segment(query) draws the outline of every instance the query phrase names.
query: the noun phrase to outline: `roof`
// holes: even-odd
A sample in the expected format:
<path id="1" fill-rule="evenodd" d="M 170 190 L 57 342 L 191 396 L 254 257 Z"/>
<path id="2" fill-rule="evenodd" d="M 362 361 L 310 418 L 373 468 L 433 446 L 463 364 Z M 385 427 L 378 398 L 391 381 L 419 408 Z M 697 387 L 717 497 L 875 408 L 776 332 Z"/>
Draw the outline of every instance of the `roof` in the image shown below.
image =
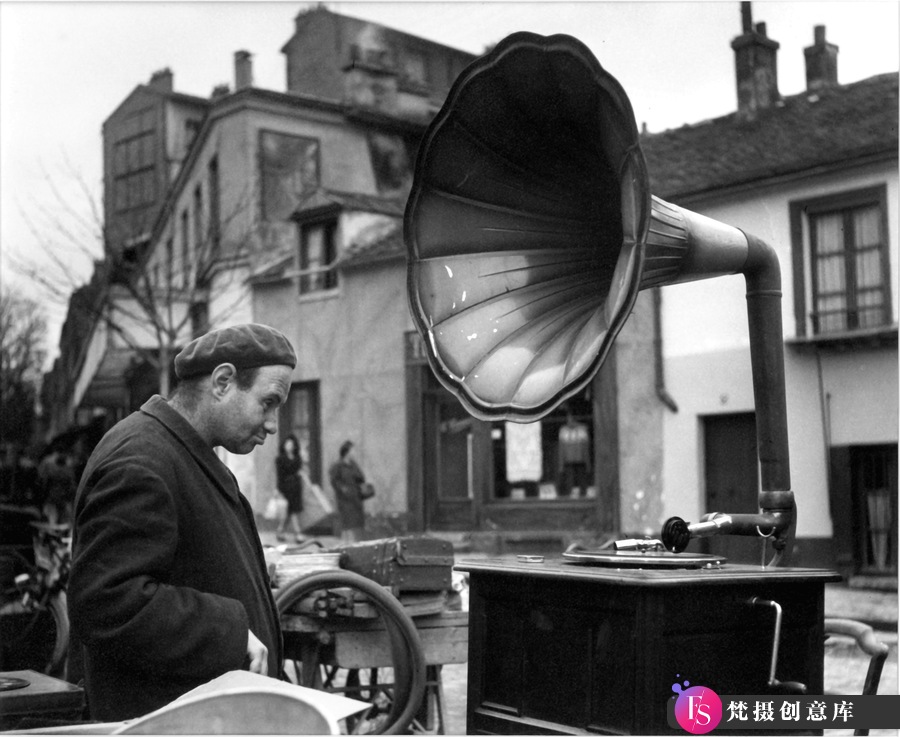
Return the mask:
<path id="1" fill-rule="evenodd" d="M 360 211 L 402 217 L 404 212 L 406 198 L 390 197 L 332 190 L 324 188 L 318 188 L 299 203 L 294 214 L 294 218 L 301 218 L 309 212 L 332 208 L 353 211 Z"/>
<path id="2" fill-rule="evenodd" d="M 341 267 L 353 266 L 353 267 L 396 258 L 406 258 L 406 248 L 402 231 L 402 221 L 398 220 L 394 228 L 380 238 L 368 244 L 351 246 L 340 259 Z"/>
<path id="3" fill-rule="evenodd" d="M 760 111 L 755 119 L 749 120 L 737 113 L 656 134 L 643 134 L 641 144 L 649 170 L 651 193 L 665 199 L 677 200 L 774 178 L 853 163 L 871 157 L 898 156 L 898 74 L 890 73 L 872 77 L 858 82 L 785 97 L 773 107 Z"/>

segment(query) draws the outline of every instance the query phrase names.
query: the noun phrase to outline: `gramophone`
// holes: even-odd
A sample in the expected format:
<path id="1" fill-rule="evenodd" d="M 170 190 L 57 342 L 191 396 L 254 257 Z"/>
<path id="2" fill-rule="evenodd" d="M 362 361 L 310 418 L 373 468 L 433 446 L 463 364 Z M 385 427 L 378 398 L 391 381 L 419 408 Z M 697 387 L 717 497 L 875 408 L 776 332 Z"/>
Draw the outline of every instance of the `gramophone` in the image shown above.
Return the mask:
<path id="1" fill-rule="evenodd" d="M 758 514 L 711 513 L 692 525 L 677 517 L 665 522 L 658 541 L 619 541 L 611 550 L 567 550 L 557 561 L 540 558 L 462 561 L 457 567 L 471 578 L 469 730 L 501 732 L 566 725 L 594 731 L 669 731 L 664 722 L 640 716 L 638 704 L 664 703 L 674 680 L 686 670 L 720 693 L 758 693 L 778 691 L 777 669 L 791 669 L 797 690 L 821 689 L 823 581 L 839 578 L 830 572 L 787 568 L 796 517 L 790 478 L 785 398 L 780 268 L 774 249 L 756 236 L 653 197 L 631 105 L 623 89 L 577 38 L 520 32 L 506 38 L 462 72 L 421 142 L 405 218 L 410 308 L 434 374 L 475 418 L 535 422 L 584 388 L 594 378 L 642 289 L 732 274 L 745 276 L 761 485 Z M 685 552 L 691 538 L 722 534 L 755 535 L 771 541 L 774 553 L 766 567 L 727 565 L 723 558 Z M 599 672 L 625 664 L 633 671 L 626 691 Z M 543 662 L 544 676 L 534 676 L 535 662 L 568 658 L 570 668 Z M 791 654 L 776 664 L 779 640 L 791 640 Z M 695 654 L 679 661 L 689 641 Z"/>

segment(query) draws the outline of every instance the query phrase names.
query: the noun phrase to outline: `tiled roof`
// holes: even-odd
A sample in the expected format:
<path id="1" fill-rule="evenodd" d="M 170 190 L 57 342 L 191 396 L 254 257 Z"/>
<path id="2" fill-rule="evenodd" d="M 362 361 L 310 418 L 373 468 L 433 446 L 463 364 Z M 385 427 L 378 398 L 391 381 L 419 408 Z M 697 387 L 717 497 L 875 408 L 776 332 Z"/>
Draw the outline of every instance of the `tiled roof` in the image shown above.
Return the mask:
<path id="1" fill-rule="evenodd" d="M 343 256 L 340 261 L 341 266 L 356 266 L 396 258 L 406 258 L 406 249 L 402 232 L 402 221 L 398 220 L 395 228 L 377 240 L 362 246 L 352 246 Z"/>
<path id="2" fill-rule="evenodd" d="M 674 201 L 722 189 L 833 166 L 878 155 L 898 154 L 898 75 L 890 72 L 855 83 L 786 97 L 774 107 L 761 111 L 753 121 L 742 119 L 737 113 L 660 133 L 642 135 L 641 145 L 647 163 L 652 194 Z"/>
<path id="3" fill-rule="evenodd" d="M 316 190 L 298 204 L 295 215 L 300 217 L 309 210 L 316 210 L 328 206 L 336 206 L 344 210 L 368 212 L 402 217 L 405 206 L 405 198 L 390 197 L 337 191 L 321 188 Z"/>

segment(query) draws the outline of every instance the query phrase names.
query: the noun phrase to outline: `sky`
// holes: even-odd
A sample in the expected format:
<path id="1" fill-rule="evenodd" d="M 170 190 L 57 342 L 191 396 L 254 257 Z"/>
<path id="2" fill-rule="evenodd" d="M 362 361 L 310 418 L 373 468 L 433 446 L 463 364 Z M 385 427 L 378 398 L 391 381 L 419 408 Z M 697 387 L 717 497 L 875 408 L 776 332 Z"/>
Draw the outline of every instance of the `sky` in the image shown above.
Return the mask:
<path id="1" fill-rule="evenodd" d="M 233 53 L 241 49 L 252 53 L 254 86 L 283 92 L 286 88 L 285 61 L 279 49 L 292 36 L 294 17 L 312 3 L 241 0 L 80 1 L 0 0 L 0 280 L 21 286 L 40 300 L 49 317 L 48 352 L 53 359 L 65 307 L 46 299 L 10 265 L 10 256 L 25 261 L 44 258 L 31 228 L 46 227 L 46 212 L 72 222 L 73 231 L 97 219 L 89 211 L 101 201 L 102 162 L 101 125 L 123 99 L 157 70 L 171 68 L 176 91 L 207 97 L 218 83 L 233 84 Z M 728 114 L 736 109 L 734 55 L 729 42 L 741 33 L 741 12 L 738 0 L 609 2 L 545 0 L 536 3 L 517 0 L 373 2 L 324 2 L 334 12 L 368 20 L 474 53 L 516 31 L 569 34 L 583 41 L 629 94 L 637 124 L 656 132 Z M 805 90 L 804 48 L 813 44 L 814 26 L 825 25 L 827 41 L 838 46 L 838 82 L 845 84 L 900 68 L 898 2 L 780 0 L 751 3 L 753 23 L 765 23 L 768 37 L 778 42 L 778 88 L 785 97 Z M 89 278 L 91 261 L 75 251 L 64 255 L 76 282 Z"/>

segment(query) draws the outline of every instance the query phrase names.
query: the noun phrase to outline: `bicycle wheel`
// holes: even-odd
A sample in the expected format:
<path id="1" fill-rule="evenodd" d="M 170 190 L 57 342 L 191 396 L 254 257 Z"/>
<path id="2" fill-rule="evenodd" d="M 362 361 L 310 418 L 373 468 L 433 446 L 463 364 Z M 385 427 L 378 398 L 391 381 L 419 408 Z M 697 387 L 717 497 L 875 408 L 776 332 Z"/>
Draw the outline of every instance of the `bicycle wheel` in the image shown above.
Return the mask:
<path id="1" fill-rule="evenodd" d="M 54 645 L 44 672 L 49 675 L 59 678 L 65 679 L 65 669 L 69 643 L 70 627 L 67 608 L 67 596 L 65 591 L 59 591 L 50 598 L 47 608 L 52 615 L 55 625 L 55 638 Z"/>
<path id="2" fill-rule="evenodd" d="M 276 592 L 275 599 L 280 614 L 284 615 L 298 602 L 314 591 L 336 588 L 352 588 L 367 595 L 380 614 L 388 637 L 392 664 L 392 669 L 377 668 L 341 669 L 327 663 L 327 648 L 315 642 L 302 643 L 297 677 L 303 685 L 344 693 L 349 696 L 369 701 L 374 705 L 355 726 L 353 733 L 360 731 L 381 734 L 403 734 L 415 717 L 424 696 L 426 683 L 424 654 L 416 627 L 398 600 L 371 580 L 350 571 L 314 571 L 287 584 Z M 392 676 L 388 685 L 382 676 L 390 671 Z"/>
<path id="3" fill-rule="evenodd" d="M 59 678 L 64 678 L 69 638 L 69 624 L 65 591 L 60 591 L 52 596 L 46 605 L 26 604 L 21 599 L 5 599 L 0 608 L 0 670 L 35 670 Z"/>

